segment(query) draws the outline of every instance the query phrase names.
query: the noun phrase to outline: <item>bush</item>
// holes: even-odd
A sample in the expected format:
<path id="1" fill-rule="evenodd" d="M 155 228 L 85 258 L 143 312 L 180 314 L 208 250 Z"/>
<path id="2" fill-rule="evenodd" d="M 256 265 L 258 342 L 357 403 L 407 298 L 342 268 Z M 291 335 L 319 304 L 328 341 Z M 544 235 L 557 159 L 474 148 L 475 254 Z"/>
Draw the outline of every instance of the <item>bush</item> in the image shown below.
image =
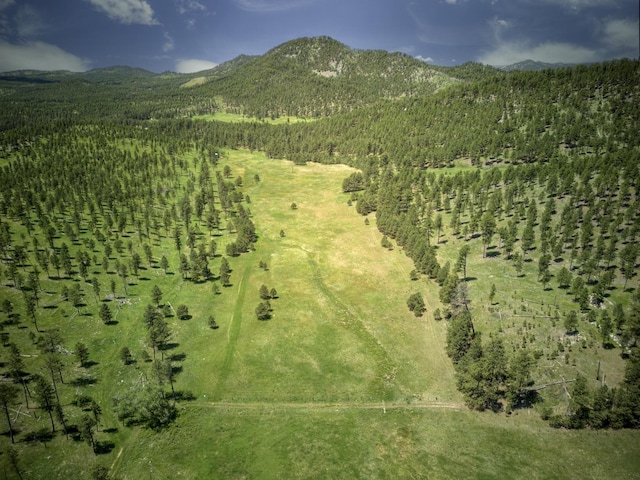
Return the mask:
<path id="1" fill-rule="evenodd" d="M 185 320 L 190 318 L 188 308 L 186 305 L 182 304 L 177 307 L 176 313 L 178 317 L 182 320 Z"/>
<path id="2" fill-rule="evenodd" d="M 259 321 L 260 320 L 268 320 L 270 317 L 270 305 L 268 301 L 264 301 L 259 304 L 256 308 L 256 315 Z"/>
<path id="3" fill-rule="evenodd" d="M 416 317 L 420 317 L 426 310 L 423 298 L 419 293 L 414 293 L 408 298 L 407 303 L 409 310 L 413 312 Z"/>

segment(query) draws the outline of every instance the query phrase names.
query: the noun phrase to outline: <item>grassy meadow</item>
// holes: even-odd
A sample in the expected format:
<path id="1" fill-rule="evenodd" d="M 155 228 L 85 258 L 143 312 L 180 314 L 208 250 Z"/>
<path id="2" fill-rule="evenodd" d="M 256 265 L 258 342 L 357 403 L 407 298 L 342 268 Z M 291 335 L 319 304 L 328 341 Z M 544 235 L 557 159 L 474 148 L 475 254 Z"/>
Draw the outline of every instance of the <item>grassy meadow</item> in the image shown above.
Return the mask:
<path id="1" fill-rule="evenodd" d="M 314 119 L 291 116 L 281 116 L 277 118 L 267 118 L 259 119 L 256 117 L 247 116 L 243 114 L 239 114 L 223 111 L 217 111 L 216 113 L 208 114 L 195 115 L 191 118 L 194 120 L 217 121 L 231 123 L 254 122 L 262 122 L 276 125 L 294 123 L 315 121 Z"/>
<path id="2" fill-rule="evenodd" d="M 230 259 L 231 284 L 214 293 L 211 282 L 193 283 L 183 280 L 177 268 L 179 256 L 170 237 L 154 237 L 155 251 L 166 255 L 171 267 L 166 275 L 155 260 L 128 279 L 126 300 L 121 280 L 93 265 L 91 274 L 100 277 L 103 298 L 109 293 L 109 278 L 117 279 L 117 297 L 108 301 L 116 317 L 110 326 L 101 324 L 90 285 L 85 285 L 85 305 L 77 310 L 56 299 L 59 279 L 43 280 L 45 312 L 37 318 L 41 330 L 61 328 L 67 346 L 86 342 L 95 365 L 82 369 L 70 356 L 62 397 L 62 404 L 71 404 L 78 395 L 90 395 L 103 407 L 97 438 L 104 452 L 94 456 L 89 446 L 66 440 L 63 435 L 29 440 L 18 436 L 17 448 L 23 479 L 86 478 L 95 463 L 107 466 L 115 479 L 275 478 L 636 478 L 640 468 L 640 432 L 631 431 L 554 431 L 533 412 L 524 409 L 511 415 L 468 412 L 455 387 L 453 366 L 444 351 L 447 323 L 433 321 L 433 311 L 440 306 L 435 282 L 409 280 L 413 265 L 400 248 L 383 250 L 373 214 L 366 225 L 339 186 L 352 170 L 345 166 L 297 165 L 287 161 L 266 159 L 262 153 L 226 151 L 219 166 L 230 165 L 233 177 L 241 176 L 259 238 L 254 251 Z M 122 426 L 113 413 L 112 398 L 149 380 L 149 365 L 141 359 L 145 344 L 144 308 L 150 302 L 153 284 L 163 291 L 163 303 L 189 306 L 190 319 L 168 318 L 172 335 L 166 355 L 177 368 L 175 390 L 193 395 L 192 400 L 178 402 L 178 420 L 160 432 Z M 526 308 L 541 315 L 550 307 L 539 304 L 534 265 L 525 265 L 525 282 L 510 290 L 509 273 L 474 249 L 468 264 L 469 277 L 494 277 L 498 292 L 494 304 L 482 303 L 492 282 L 470 281 L 471 304 L 480 325 L 506 331 L 516 343 L 524 318 L 503 319 L 496 311 Z M 278 290 L 270 320 L 257 321 L 255 311 L 261 285 Z M 49 417 L 32 408 L 16 422 L 19 431 L 49 427 Z M 406 298 L 414 291 L 425 295 L 427 313 L 419 319 L 407 310 Z M 38 354 L 24 327 L 11 336 L 21 345 L 24 354 Z M 602 363 L 614 380 L 620 365 L 615 352 L 602 352 Z M 454 260 L 458 250 L 445 233 L 438 257 Z M 128 346 L 137 362 L 126 366 L 118 358 L 121 347 Z M 0 459 L 6 478 L 17 478 L 4 453 Z M 19 292 L 7 287 L 0 292 L 20 306 Z M 222 253 L 227 239 L 224 233 L 214 237 Z M 206 321 L 213 314 L 220 328 L 211 330 Z M 222 257 L 216 256 L 210 270 L 217 272 Z M 3 452 L 9 444 L 8 433 L 1 438 Z M 530 317 L 541 328 L 543 320 Z"/>

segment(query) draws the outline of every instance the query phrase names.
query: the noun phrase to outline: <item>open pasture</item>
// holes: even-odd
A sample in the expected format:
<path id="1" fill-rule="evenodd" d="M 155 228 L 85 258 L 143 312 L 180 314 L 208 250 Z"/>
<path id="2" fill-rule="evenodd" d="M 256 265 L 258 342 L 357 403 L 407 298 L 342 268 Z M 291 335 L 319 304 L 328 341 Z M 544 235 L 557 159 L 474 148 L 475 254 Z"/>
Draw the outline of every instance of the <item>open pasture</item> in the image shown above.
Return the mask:
<path id="1" fill-rule="evenodd" d="M 399 248 L 383 250 L 373 214 L 367 223 L 347 204 L 348 196 L 340 192 L 340 183 L 352 171 L 346 166 L 297 165 L 282 160 L 268 160 L 261 154 L 232 150 L 225 153 L 218 168 L 229 165 L 232 177 L 240 176 L 259 238 L 254 251 L 230 258 L 231 282 L 215 294 L 211 282 L 191 283 L 177 272 L 178 257 L 170 237 L 158 236 L 153 250 L 167 255 L 171 266 L 167 275 L 154 263 L 128 282 L 127 301 L 115 308 L 114 325 L 102 325 L 87 289 L 86 304 L 78 313 L 59 307 L 46 310 L 52 314 L 39 320 L 42 329 L 61 328 L 69 345 L 84 341 L 96 363 L 88 370 L 96 380 L 75 390 L 90 393 L 102 406 L 101 429 L 95 434 L 106 449 L 95 457 L 89 447 L 69 442 L 60 434 L 49 441 L 19 441 L 17 445 L 24 478 L 88 477 L 90 468 L 97 463 L 107 466 L 115 478 L 463 478 L 582 478 L 632 478 L 640 469 L 640 439 L 637 432 L 573 432 L 553 430 L 526 409 L 511 415 L 469 412 L 456 389 L 453 369 L 443 350 L 447 325 L 433 320 L 433 311 L 440 306 L 435 283 L 408 280 L 413 264 Z M 146 349 L 143 314 L 154 284 L 163 289 L 163 303 L 189 306 L 190 319 L 169 318 L 172 340 L 164 353 L 178 369 L 174 389 L 193 398 L 178 403 L 178 420 L 158 432 L 122 426 L 112 410 L 112 397 L 129 388 L 137 388 L 151 374 L 141 352 Z M 270 320 L 258 321 L 255 313 L 261 285 L 276 289 Z M 407 309 L 406 298 L 417 291 L 427 298 L 427 314 L 417 319 Z M 122 346 L 129 346 L 137 362 L 124 367 L 118 356 Z M 214 236 L 222 253 L 228 238 L 224 230 Z M 214 315 L 219 328 L 210 330 L 206 318 Z M 211 270 L 217 272 L 222 258 L 218 255 L 211 263 Z M 65 389 L 63 403 L 73 402 L 74 393 Z M 45 288 L 55 293 L 57 280 L 47 280 Z M 108 276 L 94 268 L 106 290 Z M 75 365 L 71 378 L 83 376 L 83 371 Z M 5 455 L 1 458 L 6 471 L 12 472 Z M 40 414 L 39 423 L 45 428 L 49 419 Z M 121 283 L 117 284 L 118 296 L 124 297 Z"/>

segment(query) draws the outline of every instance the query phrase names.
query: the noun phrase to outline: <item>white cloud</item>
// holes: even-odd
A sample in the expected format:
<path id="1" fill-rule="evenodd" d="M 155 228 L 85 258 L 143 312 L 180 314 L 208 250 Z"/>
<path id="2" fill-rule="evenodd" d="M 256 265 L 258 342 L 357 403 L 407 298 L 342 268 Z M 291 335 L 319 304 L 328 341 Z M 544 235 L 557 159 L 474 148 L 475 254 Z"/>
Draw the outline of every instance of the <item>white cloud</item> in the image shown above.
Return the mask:
<path id="1" fill-rule="evenodd" d="M 632 51 L 634 53 L 628 56 L 635 56 L 638 54 L 639 38 L 639 20 L 624 19 L 614 20 L 613 19 L 605 22 L 603 30 L 604 36 L 603 41 L 607 48 L 615 51 L 626 52 Z"/>
<path id="2" fill-rule="evenodd" d="M 527 40 L 515 41 L 501 41 L 500 36 L 496 35 L 495 47 L 478 58 L 479 62 L 492 65 L 508 65 L 529 59 L 549 63 L 587 63 L 600 61 L 613 58 L 634 58 L 638 56 L 638 48 L 640 40 L 639 25 L 638 20 L 622 19 L 608 19 L 601 22 L 594 35 L 599 43 L 591 47 L 559 42 L 545 42 L 537 44 Z"/>
<path id="3" fill-rule="evenodd" d="M 496 22 L 497 25 L 501 27 L 509 27 L 509 23 L 505 20 L 501 19 L 497 19 Z"/>
<path id="4" fill-rule="evenodd" d="M 196 59 L 185 59 L 179 60 L 176 64 L 176 71 L 179 73 L 193 73 L 214 68 L 217 64 L 209 61 Z"/>
<path id="5" fill-rule="evenodd" d="M 0 71 L 29 70 L 68 70 L 78 72 L 88 70 L 89 66 L 87 61 L 65 51 L 54 45 L 42 42 L 33 42 L 19 45 L 13 44 L 0 40 Z"/>
<path id="6" fill-rule="evenodd" d="M 542 0 L 543 4 L 544 3 L 555 5 L 566 8 L 566 9 L 577 12 L 583 9 L 588 8 L 604 6 L 614 6 L 618 3 L 617 0 Z M 536 3 L 541 1 L 539 0 L 535 0 Z"/>
<path id="7" fill-rule="evenodd" d="M 598 61 L 600 56 L 596 50 L 566 43 L 552 42 L 547 42 L 536 45 L 532 45 L 525 42 L 507 42 L 500 45 L 492 51 L 478 57 L 478 62 L 496 66 L 507 65 L 523 61 L 528 59 L 548 63 L 586 63 Z"/>
<path id="8" fill-rule="evenodd" d="M 118 21 L 125 24 L 157 25 L 159 22 L 155 19 L 153 10 L 146 0 L 87 0 L 101 11 L 107 14 L 110 19 Z"/>
<path id="9" fill-rule="evenodd" d="M 201 3 L 196 0 L 176 0 L 176 7 L 181 15 L 182 14 L 193 12 L 207 12 L 207 7 Z"/>
<path id="10" fill-rule="evenodd" d="M 313 2 L 311 0 L 234 0 L 237 6 L 244 10 L 255 12 L 270 12 L 287 10 L 307 5 Z"/>
<path id="11" fill-rule="evenodd" d="M 164 36 L 165 42 L 162 48 L 163 52 L 169 52 L 175 49 L 175 44 L 174 40 L 168 32 L 164 32 Z"/>
<path id="12" fill-rule="evenodd" d="M 424 57 L 421 55 L 417 55 L 419 56 L 414 57 L 418 60 L 422 61 L 426 63 L 430 63 L 434 62 L 434 59 L 430 57 Z"/>
<path id="13" fill-rule="evenodd" d="M 0 0 L 0 11 L 1 11 L 7 8 L 15 3 L 15 0 Z"/>
<path id="14" fill-rule="evenodd" d="M 449 4 L 453 5 L 457 3 L 457 0 L 445 0 L 447 4 Z"/>
<path id="15" fill-rule="evenodd" d="M 215 11 L 211 11 L 202 3 L 196 0 L 175 0 L 175 5 L 179 14 L 189 17 L 185 20 L 188 29 L 192 29 L 195 25 L 196 21 L 196 17 L 204 17 L 212 15 L 215 15 Z"/>

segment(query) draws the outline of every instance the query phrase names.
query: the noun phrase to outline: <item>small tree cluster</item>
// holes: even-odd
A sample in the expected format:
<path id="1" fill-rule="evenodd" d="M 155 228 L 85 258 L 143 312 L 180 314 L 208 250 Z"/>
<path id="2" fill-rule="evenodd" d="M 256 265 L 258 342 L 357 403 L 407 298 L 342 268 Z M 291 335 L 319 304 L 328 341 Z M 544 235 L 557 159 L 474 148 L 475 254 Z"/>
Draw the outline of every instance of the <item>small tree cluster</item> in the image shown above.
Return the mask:
<path id="1" fill-rule="evenodd" d="M 422 295 L 418 293 L 414 293 L 409 297 L 407 301 L 407 305 L 410 311 L 413 312 L 416 317 L 422 316 L 426 309 Z"/>
<path id="2" fill-rule="evenodd" d="M 269 289 L 266 285 L 263 284 L 260 288 L 259 293 L 261 299 L 264 300 L 274 299 L 277 298 L 278 294 L 276 289 L 274 288 Z"/>
<path id="3" fill-rule="evenodd" d="M 268 320 L 271 316 L 271 309 L 270 302 L 266 300 L 258 304 L 255 311 L 256 311 L 256 315 L 258 320 Z"/>

